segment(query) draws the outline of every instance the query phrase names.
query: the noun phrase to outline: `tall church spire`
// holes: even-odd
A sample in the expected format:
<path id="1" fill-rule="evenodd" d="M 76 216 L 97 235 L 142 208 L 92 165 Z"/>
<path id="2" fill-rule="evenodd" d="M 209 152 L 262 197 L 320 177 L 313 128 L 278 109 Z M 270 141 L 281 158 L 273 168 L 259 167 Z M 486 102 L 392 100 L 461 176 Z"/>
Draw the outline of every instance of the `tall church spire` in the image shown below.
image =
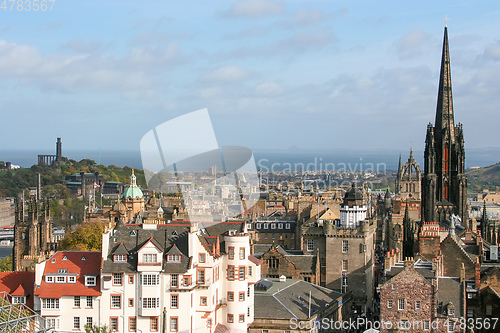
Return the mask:
<path id="1" fill-rule="evenodd" d="M 442 137 L 443 131 L 450 130 L 449 135 L 452 142 L 455 140 L 454 129 L 454 119 L 453 106 L 452 93 L 451 72 L 450 59 L 448 38 L 447 27 L 444 27 L 444 33 L 443 48 L 442 52 L 441 67 L 439 83 L 438 97 L 435 122 L 436 136 L 439 141 Z"/>
<path id="2" fill-rule="evenodd" d="M 465 224 L 467 219 L 467 178 L 465 172 L 465 154 L 462 125 L 455 126 L 452 93 L 450 57 L 447 28 L 445 26 L 443 44 L 436 113 L 435 126 L 429 125 L 427 129 L 426 142 L 424 153 L 424 175 L 422 179 L 422 220 L 427 222 L 434 221 L 440 222 L 450 218 L 452 214 L 458 215 Z"/>

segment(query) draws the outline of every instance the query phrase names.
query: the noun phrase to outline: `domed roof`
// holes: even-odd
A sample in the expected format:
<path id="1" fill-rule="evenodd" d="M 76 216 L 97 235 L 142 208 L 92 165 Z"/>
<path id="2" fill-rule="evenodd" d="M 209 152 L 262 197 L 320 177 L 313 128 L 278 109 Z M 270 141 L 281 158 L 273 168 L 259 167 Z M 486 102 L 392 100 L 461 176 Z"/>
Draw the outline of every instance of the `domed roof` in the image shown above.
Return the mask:
<path id="1" fill-rule="evenodd" d="M 132 168 L 132 173 L 130 177 L 131 183 L 131 185 L 124 191 L 123 195 L 125 199 L 131 198 L 134 199 L 139 198 L 143 198 L 143 193 L 141 189 L 137 186 L 136 181 L 136 177 L 134 173 L 134 171 Z"/>
<path id="2" fill-rule="evenodd" d="M 139 187 L 130 185 L 124 192 L 123 195 L 125 199 L 131 198 L 134 199 L 139 198 L 143 198 L 143 193 L 141 189 Z"/>
<path id="3" fill-rule="evenodd" d="M 118 202 L 114 205 L 113 210 L 114 211 L 126 211 L 126 208 L 125 206 L 122 202 Z"/>
<path id="4" fill-rule="evenodd" d="M 361 190 L 355 186 L 355 183 L 353 183 L 351 187 L 345 194 L 344 200 L 349 201 L 362 201 L 363 199 L 363 194 Z"/>

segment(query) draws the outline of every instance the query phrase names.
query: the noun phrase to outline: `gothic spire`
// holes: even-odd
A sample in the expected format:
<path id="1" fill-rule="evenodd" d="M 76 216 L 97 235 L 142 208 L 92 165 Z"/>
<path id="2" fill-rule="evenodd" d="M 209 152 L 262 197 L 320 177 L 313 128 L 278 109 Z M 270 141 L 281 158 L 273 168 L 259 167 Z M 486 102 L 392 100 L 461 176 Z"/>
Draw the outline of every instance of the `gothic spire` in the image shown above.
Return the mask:
<path id="1" fill-rule="evenodd" d="M 440 142 L 445 129 L 449 130 L 450 138 L 453 142 L 455 138 L 454 131 L 454 125 L 453 104 L 452 95 L 451 72 L 449 48 L 448 40 L 447 27 L 444 27 L 444 36 L 440 74 L 438 96 L 435 125 L 437 138 Z"/>

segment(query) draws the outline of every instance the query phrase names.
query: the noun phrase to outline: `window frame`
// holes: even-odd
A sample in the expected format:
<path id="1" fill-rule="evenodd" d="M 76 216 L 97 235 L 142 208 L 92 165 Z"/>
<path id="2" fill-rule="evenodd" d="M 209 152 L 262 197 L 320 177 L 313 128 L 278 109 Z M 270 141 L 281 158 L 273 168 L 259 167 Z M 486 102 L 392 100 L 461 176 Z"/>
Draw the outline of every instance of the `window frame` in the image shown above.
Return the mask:
<path id="1" fill-rule="evenodd" d="M 121 295 L 119 294 L 111 294 L 110 297 L 110 309 L 120 309 L 122 308 L 121 303 Z M 116 301 L 118 301 L 119 305 L 120 306 L 116 306 Z"/>
<path id="2" fill-rule="evenodd" d="M 171 294 L 170 297 L 170 309 L 178 309 L 179 307 L 179 294 Z"/>

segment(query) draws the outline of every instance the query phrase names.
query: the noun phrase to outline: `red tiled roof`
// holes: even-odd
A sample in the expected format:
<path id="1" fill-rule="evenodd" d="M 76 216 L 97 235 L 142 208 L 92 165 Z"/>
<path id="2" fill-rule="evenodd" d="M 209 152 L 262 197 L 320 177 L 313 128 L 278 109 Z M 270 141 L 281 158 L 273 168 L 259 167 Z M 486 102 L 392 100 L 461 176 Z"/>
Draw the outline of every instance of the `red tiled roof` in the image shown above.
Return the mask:
<path id="1" fill-rule="evenodd" d="M 28 296 L 34 293 L 33 292 L 35 277 L 35 272 L 0 272 L 0 291 L 4 291 L 8 293 L 13 296 Z M 27 305 L 33 308 L 33 297 L 27 297 Z"/>
<path id="2" fill-rule="evenodd" d="M 59 298 L 62 296 L 101 296 L 99 279 L 101 263 L 101 251 L 59 251 L 46 261 L 45 267 L 41 284 L 34 293 L 41 298 Z M 67 269 L 67 274 L 77 274 L 76 283 L 45 283 L 45 274 L 57 274 L 59 269 Z M 85 286 L 85 275 L 96 275 L 96 287 Z M 63 260 L 64 256 L 68 259 Z M 85 260 L 81 259 L 85 256 Z"/>

